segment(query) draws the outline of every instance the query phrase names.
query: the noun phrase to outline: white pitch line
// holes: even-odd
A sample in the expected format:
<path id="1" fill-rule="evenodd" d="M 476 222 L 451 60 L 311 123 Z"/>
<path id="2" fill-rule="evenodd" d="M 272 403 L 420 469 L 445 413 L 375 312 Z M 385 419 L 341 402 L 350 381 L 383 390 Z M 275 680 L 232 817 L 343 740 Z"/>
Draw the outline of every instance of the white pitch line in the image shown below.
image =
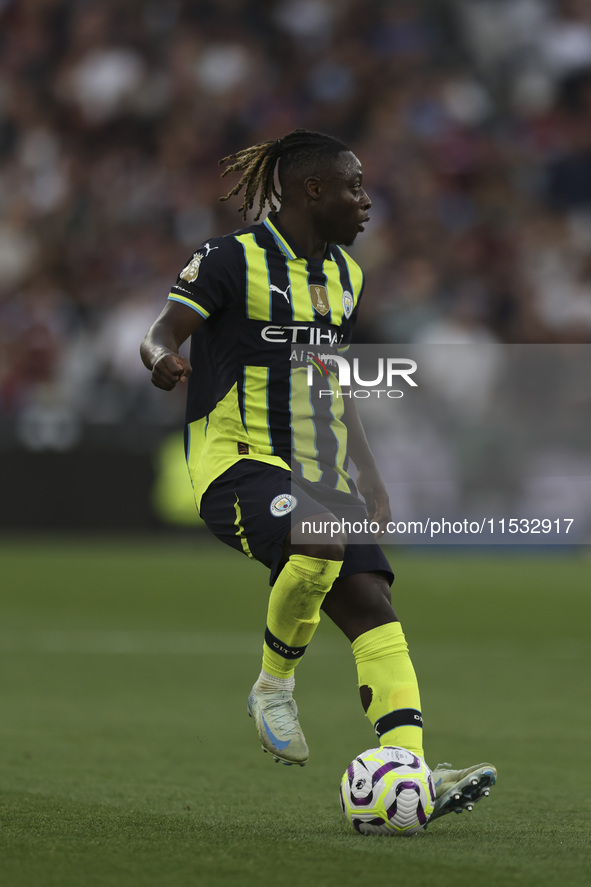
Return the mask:
<path id="1" fill-rule="evenodd" d="M 259 653 L 262 646 L 262 635 L 254 633 L 207 632 L 76 630 L 31 630 L 27 631 L 0 631 L 0 653 L 126 654 L 154 654 L 209 655 L 217 653 L 242 655 L 250 653 Z"/>
<path id="2" fill-rule="evenodd" d="M 171 631 L 51 630 L 28 630 L 0 631 L 0 654 L 56 654 L 193 655 L 235 655 L 262 654 L 263 632 Z M 329 638 L 317 639 L 315 646 L 317 652 L 331 653 L 343 646 Z"/>

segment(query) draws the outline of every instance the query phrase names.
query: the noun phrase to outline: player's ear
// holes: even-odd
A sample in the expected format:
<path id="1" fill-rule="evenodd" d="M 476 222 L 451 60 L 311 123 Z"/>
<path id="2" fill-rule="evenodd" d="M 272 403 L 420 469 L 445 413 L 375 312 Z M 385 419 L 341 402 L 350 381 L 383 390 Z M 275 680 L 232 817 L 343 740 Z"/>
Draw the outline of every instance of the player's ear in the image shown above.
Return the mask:
<path id="1" fill-rule="evenodd" d="M 317 177 L 311 176 L 305 179 L 304 184 L 306 195 L 316 202 L 321 196 L 322 185 L 321 180 Z"/>

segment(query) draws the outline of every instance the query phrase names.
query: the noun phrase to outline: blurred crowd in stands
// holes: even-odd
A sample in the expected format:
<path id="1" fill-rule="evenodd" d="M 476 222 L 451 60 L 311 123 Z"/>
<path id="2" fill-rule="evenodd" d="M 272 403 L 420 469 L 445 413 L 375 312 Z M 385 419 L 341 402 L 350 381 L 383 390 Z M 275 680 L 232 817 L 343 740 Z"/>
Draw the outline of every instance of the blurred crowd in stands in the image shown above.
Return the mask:
<path id="1" fill-rule="evenodd" d="M 591 343 L 591 3 L 586 0 L 141 0 L 0 0 L 0 425 L 18 417 L 23 438 L 39 411 L 58 417 L 62 436 L 77 423 L 165 422 L 182 411 L 182 393 L 165 396 L 153 389 L 138 356 L 139 341 L 164 303 L 171 282 L 201 240 L 240 227 L 239 201 L 217 202 L 233 183 L 219 180 L 217 160 L 234 150 L 300 127 L 323 130 L 346 140 L 363 162 L 366 187 L 373 201 L 370 224 L 353 249 L 366 273 L 365 305 L 357 337 L 360 342 Z"/>

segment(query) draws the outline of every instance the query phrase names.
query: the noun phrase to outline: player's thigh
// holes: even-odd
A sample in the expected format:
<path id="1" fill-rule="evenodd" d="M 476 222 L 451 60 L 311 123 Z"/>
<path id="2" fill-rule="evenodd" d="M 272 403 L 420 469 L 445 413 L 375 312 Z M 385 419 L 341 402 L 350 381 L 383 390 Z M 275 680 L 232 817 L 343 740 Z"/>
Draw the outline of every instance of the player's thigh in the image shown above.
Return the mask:
<path id="1" fill-rule="evenodd" d="M 326 510 L 306 492 L 292 484 L 291 471 L 252 460 L 241 460 L 212 483 L 204 495 L 201 504 L 200 513 L 207 526 L 221 541 L 266 565 L 271 571 L 271 581 L 274 581 L 285 559 L 284 544 L 293 526 L 305 519 Z"/>

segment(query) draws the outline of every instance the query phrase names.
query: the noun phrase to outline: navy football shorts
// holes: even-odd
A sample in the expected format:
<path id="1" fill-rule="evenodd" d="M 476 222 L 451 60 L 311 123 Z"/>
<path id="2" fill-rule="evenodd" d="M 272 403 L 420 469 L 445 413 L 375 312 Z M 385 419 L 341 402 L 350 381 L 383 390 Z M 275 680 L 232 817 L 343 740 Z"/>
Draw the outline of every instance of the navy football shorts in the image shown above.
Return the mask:
<path id="1" fill-rule="evenodd" d="M 202 498 L 200 512 L 207 526 L 218 539 L 266 565 L 271 571 L 270 584 L 274 583 L 283 563 L 283 544 L 293 525 L 313 516 L 330 511 L 337 519 L 362 521 L 368 517 L 365 505 L 355 494 L 336 491 L 320 483 L 311 483 L 282 468 L 251 460 L 241 460 L 212 482 Z M 387 559 L 372 535 L 366 541 L 347 544 L 343 565 L 340 572 L 340 577 L 365 572 L 381 572 L 392 583 L 394 575 Z"/>

